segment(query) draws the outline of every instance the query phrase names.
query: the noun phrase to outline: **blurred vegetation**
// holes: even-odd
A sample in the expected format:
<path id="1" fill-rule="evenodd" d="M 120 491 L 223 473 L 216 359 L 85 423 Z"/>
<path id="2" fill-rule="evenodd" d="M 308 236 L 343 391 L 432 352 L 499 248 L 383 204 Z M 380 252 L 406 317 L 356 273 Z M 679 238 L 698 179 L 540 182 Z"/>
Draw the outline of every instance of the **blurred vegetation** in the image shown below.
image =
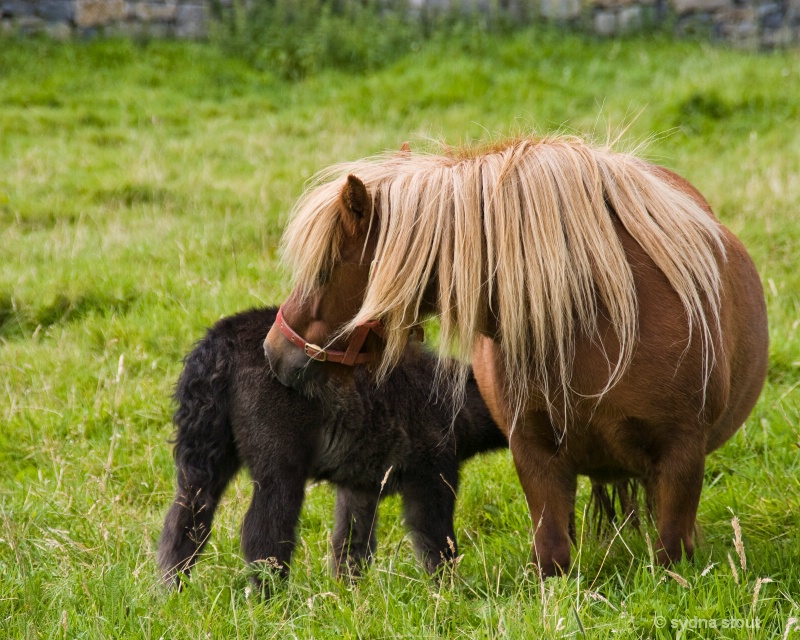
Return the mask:
<path id="1" fill-rule="evenodd" d="M 269 69 L 288 79 L 297 79 L 319 70 L 331 68 L 360 73 L 375 70 L 419 48 L 429 39 L 474 41 L 488 34 L 505 34 L 530 26 L 534 15 L 534 2 L 530 0 L 499 1 L 457 0 L 442 8 L 431 2 L 416 7 L 407 0 L 263 0 L 245 3 L 240 0 L 230 9 L 216 4 L 217 27 L 214 38 L 230 53 L 241 57 L 257 68 Z"/>

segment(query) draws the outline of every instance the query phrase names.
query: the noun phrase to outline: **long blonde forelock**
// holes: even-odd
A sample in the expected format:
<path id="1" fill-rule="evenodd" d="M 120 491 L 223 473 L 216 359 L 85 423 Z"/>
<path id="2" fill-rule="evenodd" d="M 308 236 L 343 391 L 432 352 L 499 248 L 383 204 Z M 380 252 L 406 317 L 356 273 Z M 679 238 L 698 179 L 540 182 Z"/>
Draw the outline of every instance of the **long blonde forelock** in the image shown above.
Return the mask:
<path id="1" fill-rule="evenodd" d="M 465 362 L 490 312 L 499 320 L 499 338 L 508 380 L 510 405 L 518 412 L 525 405 L 532 384 L 545 397 L 549 409 L 569 411 L 574 347 L 577 334 L 595 335 L 600 304 L 615 329 L 619 345 L 616 359 L 608 358 L 608 379 L 600 397 L 619 381 L 632 357 L 638 329 L 638 311 L 633 276 L 608 209 L 612 207 L 619 220 L 663 272 L 686 308 L 690 332 L 701 332 L 706 379 L 714 363 L 714 331 L 719 329 L 717 313 L 720 283 L 718 256 L 725 256 L 719 226 L 692 197 L 669 184 L 648 164 L 632 155 L 590 145 L 575 137 L 521 138 L 478 150 L 447 148 L 445 155 L 423 154 L 385 156 L 336 165 L 319 174 L 317 183 L 298 203 L 284 238 L 285 255 L 293 268 L 297 288 L 311 288 L 321 269 L 336 259 L 340 240 L 339 196 L 344 177 L 353 173 L 364 182 L 380 216 L 380 230 L 371 275 L 361 310 L 343 331 L 377 317 L 384 322 L 387 341 L 378 372 L 384 375 L 400 358 L 411 326 L 420 321 L 419 310 L 425 287 L 436 276 L 441 329 L 440 357 L 454 353 Z M 462 368 L 458 377 L 462 391 L 465 374 Z M 564 407 L 553 405 L 558 396 Z"/>

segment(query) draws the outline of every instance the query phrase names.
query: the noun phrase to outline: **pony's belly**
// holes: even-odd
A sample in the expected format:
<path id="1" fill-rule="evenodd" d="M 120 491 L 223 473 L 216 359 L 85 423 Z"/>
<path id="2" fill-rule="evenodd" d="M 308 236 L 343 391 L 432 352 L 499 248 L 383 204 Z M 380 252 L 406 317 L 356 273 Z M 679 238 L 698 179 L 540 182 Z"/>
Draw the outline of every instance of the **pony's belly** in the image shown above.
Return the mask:
<path id="1" fill-rule="evenodd" d="M 571 457 L 570 464 L 576 474 L 590 477 L 594 481 L 603 483 L 620 481 L 633 478 L 642 479 L 647 477 L 650 473 L 652 466 L 648 460 L 640 458 L 638 460 L 630 456 L 622 456 L 618 457 L 596 449 L 584 455 Z"/>
<path id="2" fill-rule="evenodd" d="M 578 472 L 579 475 L 583 475 L 588 477 L 594 482 L 605 484 L 608 483 L 614 483 L 631 479 L 640 479 L 644 477 L 641 473 L 634 473 L 629 470 L 619 468 L 609 467 L 599 468 L 592 467 Z"/>
<path id="3" fill-rule="evenodd" d="M 654 423 L 630 417 L 611 420 L 597 420 L 595 415 L 595 420 L 573 422 L 568 429 L 565 439 L 560 443 L 553 442 L 553 462 L 560 467 L 570 469 L 575 474 L 588 476 L 599 482 L 610 482 L 632 478 L 644 479 L 652 475 L 658 463 L 666 452 L 684 444 L 689 440 L 694 440 L 696 436 L 674 428 L 670 425 Z M 540 438 L 544 438 L 553 431 L 549 425 L 540 423 L 536 428 L 541 429 Z"/>

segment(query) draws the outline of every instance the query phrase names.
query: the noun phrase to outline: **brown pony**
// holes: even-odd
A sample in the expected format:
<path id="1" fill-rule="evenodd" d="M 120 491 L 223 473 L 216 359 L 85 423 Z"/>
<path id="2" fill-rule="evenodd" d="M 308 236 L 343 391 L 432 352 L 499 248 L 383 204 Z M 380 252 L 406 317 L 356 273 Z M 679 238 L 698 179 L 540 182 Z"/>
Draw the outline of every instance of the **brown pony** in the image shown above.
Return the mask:
<path id="1" fill-rule="evenodd" d="M 283 323 L 301 338 L 292 345 L 275 325 L 263 344 L 272 369 L 283 383 L 303 390 L 310 381 L 351 374 L 341 361 L 374 354 L 379 378 L 396 364 L 411 330 L 425 316 L 437 312 L 441 323 L 441 352 L 471 358 L 480 389 L 495 419 L 507 435 L 535 529 L 533 555 L 544 576 L 568 568 L 577 474 L 585 474 L 599 481 L 640 478 L 655 508 L 658 562 L 665 564 L 693 554 L 693 532 L 707 454 L 722 445 L 744 423 L 763 386 L 767 364 L 767 322 L 762 287 L 754 265 L 739 240 L 717 221 L 703 196 L 683 178 L 631 155 L 592 146 L 576 138 L 519 138 L 483 149 L 450 150 L 444 155 L 402 153 L 328 168 L 299 202 L 284 237 L 285 255 L 294 269 L 295 288 L 283 307 Z M 342 349 L 354 335 L 345 357 L 328 357 L 324 348 Z M 455 392 L 463 387 L 464 375 L 455 376 Z"/>

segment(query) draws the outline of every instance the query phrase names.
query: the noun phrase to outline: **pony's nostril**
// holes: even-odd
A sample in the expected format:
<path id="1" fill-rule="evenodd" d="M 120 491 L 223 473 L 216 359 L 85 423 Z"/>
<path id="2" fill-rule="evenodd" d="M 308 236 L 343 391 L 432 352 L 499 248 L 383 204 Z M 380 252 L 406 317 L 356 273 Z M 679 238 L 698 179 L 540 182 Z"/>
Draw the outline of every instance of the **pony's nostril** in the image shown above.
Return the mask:
<path id="1" fill-rule="evenodd" d="M 272 332 L 271 330 L 266 336 L 262 344 L 264 356 L 273 374 L 280 380 L 282 379 L 280 372 L 285 366 L 284 362 L 285 358 L 280 344 L 275 345 Z"/>
<path id="2" fill-rule="evenodd" d="M 288 350 L 288 352 L 269 344 L 268 340 L 263 344 L 264 355 L 271 372 L 281 384 L 299 391 L 306 383 L 305 369 L 307 364 L 305 356 L 300 352 L 296 354 Z"/>

